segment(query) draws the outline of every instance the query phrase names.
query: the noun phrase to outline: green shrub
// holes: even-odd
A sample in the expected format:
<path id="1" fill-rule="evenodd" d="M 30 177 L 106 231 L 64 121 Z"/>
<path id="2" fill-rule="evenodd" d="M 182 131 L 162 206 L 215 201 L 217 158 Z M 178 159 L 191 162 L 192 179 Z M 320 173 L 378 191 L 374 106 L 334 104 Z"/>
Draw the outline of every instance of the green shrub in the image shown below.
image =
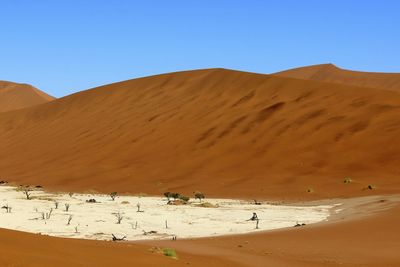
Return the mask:
<path id="1" fill-rule="evenodd" d="M 172 198 L 176 199 L 175 200 L 180 198 L 180 194 L 178 193 L 173 193 L 171 194 Z"/>
<path id="2" fill-rule="evenodd" d="M 188 202 L 190 198 L 186 196 L 180 195 L 179 198 L 180 199 L 185 202 Z"/>
<path id="3" fill-rule="evenodd" d="M 164 248 L 163 250 L 163 254 L 168 257 L 172 257 L 170 258 L 176 259 L 178 258 L 175 250 L 170 248 Z"/>
<path id="4" fill-rule="evenodd" d="M 173 193 L 169 192 L 165 192 L 164 195 L 168 200 L 169 202 L 170 198 L 173 198 Z"/>

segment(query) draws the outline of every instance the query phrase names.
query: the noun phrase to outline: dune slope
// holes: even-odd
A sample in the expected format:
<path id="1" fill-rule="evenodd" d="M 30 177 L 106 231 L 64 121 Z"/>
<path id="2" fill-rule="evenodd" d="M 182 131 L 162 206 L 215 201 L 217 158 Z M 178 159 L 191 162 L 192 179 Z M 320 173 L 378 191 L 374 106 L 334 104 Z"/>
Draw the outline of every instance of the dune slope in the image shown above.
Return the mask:
<path id="1" fill-rule="evenodd" d="M 191 263 L 191 266 L 202 266 L 206 265 L 211 267 L 224 266 L 225 261 L 217 258 L 192 255 L 188 255 L 182 252 L 178 253 L 179 260 L 172 259 L 161 254 L 151 252 L 152 246 L 102 241 L 94 241 L 57 238 L 1 229 L 0 230 L 0 248 L 2 252 L 0 256 L 0 266 L 29 266 L 42 267 L 47 266 L 51 267 L 56 266 L 62 267 L 79 266 L 143 266 L 147 267 L 170 266 L 188 266 L 187 262 Z"/>
<path id="2" fill-rule="evenodd" d="M 0 177 L 23 184 L 41 184 L 51 189 L 112 191 L 136 193 L 161 194 L 169 189 L 191 195 L 194 190 L 204 191 L 208 195 L 223 197 L 291 198 L 320 198 L 334 196 L 362 195 L 373 192 L 386 193 L 399 192 L 400 115 L 400 94 L 390 91 L 240 72 L 221 69 L 211 69 L 167 74 L 121 82 L 78 93 L 31 108 L 0 114 Z M 348 176 L 353 178 L 353 183 L 345 185 L 342 180 Z M 362 190 L 369 184 L 376 186 L 376 190 Z"/>
<path id="3" fill-rule="evenodd" d="M 400 73 L 389 73 L 367 72 L 344 70 L 332 64 L 321 64 L 291 69 L 273 74 L 278 76 L 319 81 L 337 83 L 357 86 L 377 88 L 400 92 Z"/>
<path id="4" fill-rule="evenodd" d="M 15 110 L 32 106 L 40 104 L 45 103 L 54 99 L 54 98 L 48 95 L 34 87 L 30 85 L 26 84 L 21 84 L 5 81 L 0 81 L 0 112 Z"/>

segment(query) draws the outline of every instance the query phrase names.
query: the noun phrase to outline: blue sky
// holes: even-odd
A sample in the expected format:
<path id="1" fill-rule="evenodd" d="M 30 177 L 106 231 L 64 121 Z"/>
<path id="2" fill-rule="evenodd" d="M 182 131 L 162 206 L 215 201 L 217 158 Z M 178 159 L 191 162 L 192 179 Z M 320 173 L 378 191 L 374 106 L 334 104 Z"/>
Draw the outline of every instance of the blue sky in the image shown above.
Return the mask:
<path id="1" fill-rule="evenodd" d="M 331 62 L 343 68 L 367 71 L 400 72 L 400 1 L 380 0 L 373 1 L 363 0 L 274 0 L 144 0 L 140 1 L 118 0 L 109 1 L 79 0 L 0 0 L 0 80 L 6 80 L 29 83 L 55 96 L 60 97 L 74 92 L 117 81 L 155 74 L 190 69 L 221 67 L 261 73 L 268 73 L 299 66 Z"/>

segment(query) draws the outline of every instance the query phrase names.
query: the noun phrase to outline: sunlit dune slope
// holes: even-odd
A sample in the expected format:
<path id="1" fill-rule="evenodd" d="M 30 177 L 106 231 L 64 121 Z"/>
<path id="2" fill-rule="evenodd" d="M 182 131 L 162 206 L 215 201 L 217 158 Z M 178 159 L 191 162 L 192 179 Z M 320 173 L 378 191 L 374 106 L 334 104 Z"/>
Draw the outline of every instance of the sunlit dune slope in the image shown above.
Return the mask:
<path id="1" fill-rule="evenodd" d="M 297 68 L 280 72 L 273 74 L 278 76 L 312 80 L 344 84 L 357 86 L 377 88 L 400 92 L 400 73 L 389 73 L 367 72 L 354 71 L 341 69 L 332 64 L 322 64 L 320 65 L 315 65 Z"/>
<path id="2" fill-rule="evenodd" d="M 364 194 L 374 190 L 361 190 L 369 184 L 376 186 L 375 192 L 398 192 L 400 187 L 399 175 L 400 157 L 400 94 L 389 91 L 248 73 L 222 69 L 210 69 L 166 74 L 121 82 L 78 93 L 31 108 L 0 114 L 0 178 L 23 184 L 40 184 L 50 188 L 66 190 L 90 190 L 156 194 L 172 190 L 190 194 L 196 190 L 204 191 L 207 195 L 233 197 L 276 198 L 315 198 Z M 344 177 L 353 177 L 353 184 L 343 185 Z"/>
<path id="3" fill-rule="evenodd" d="M 224 266 L 225 260 L 214 260 L 207 262 L 211 257 L 207 258 L 195 255 L 187 255 L 184 253 L 179 253 L 179 261 L 165 256 L 160 253 L 153 252 L 152 247 L 143 245 L 112 242 L 56 238 L 43 235 L 37 235 L 14 231 L 0 229 L 0 247 L 2 252 L 0 255 L 0 266 L 10 266 L 61 267 L 80 266 L 84 267 L 91 266 L 143 266 L 147 267 L 170 266 L 187 266 L 187 262 L 193 263 L 189 266 L 202 266 L 206 265 L 211 267 L 218 266 Z"/>
<path id="4" fill-rule="evenodd" d="M 0 112 L 2 112 L 24 108 L 44 103 L 55 99 L 34 87 L 30 85 L 26 84 L 21 84 L 5 81 L 0 81 Z"/>

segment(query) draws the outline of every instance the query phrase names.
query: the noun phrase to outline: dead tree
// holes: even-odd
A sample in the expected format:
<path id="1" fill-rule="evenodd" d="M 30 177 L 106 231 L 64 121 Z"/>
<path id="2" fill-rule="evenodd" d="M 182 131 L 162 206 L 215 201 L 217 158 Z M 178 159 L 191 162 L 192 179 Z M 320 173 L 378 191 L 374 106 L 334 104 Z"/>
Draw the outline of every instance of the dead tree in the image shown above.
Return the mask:
<path id="1" fill-rule="evenodd" d="M 70 225 L 70 223 L 73 217 L 71 214 L 68 219 L 67 225 Z"/>
<path id="2" fill-rule="evenodd" d="M 6 210 L 6 213 L 11 213 L 11 209 L 12 209 L 7 203 L 6 205 L 1 207 L 1 208 Z"/>
<path id="3" fill-rule="evenodd" d="M 66 203 L 65 204 L 65 211 L 68 212 L 69 210 L 70 204 Z"/>
<path id="4" fill-rule="evenodd" d="M 118 213 L 114 213 L 114 215 L 117 219 L 117 224 L 121 224 L 121 222 L 123 218 L 123 217 L 119 211 Z"/>
<path id="5" fill-rule="evenodd" d="M 200 203 L 205 197 L 204 194 L 200 192 L 195 192 L 194 197 L 195 195 L 195 199 L 199 199 Z"/>
<path id="6" fill-rule="evenodd" d="M 261 202 L 258 202 L 258 201 L 254 199 L 254 205 L 261 205 Z"/>
<path id="7" fill-rule="evenodd" d="M 301 225 L 299 222 L 295 222 L 297 223 L 293 226 L 295 227 L 299 227 L 307 225 L 305 223 L 301 223 Z"/>
<path id="8" fill-rule="evenodd" d="M 144 212 L 140 210 L 141 206 L 141 204 L 139 203 L 137 203 L 137 212 Z"/>
<path id="9" fill-rule="evenodd" d="M 251 218 L 246 221 L 256 221 L 256 228 L 254 229 L 259 229 L 259 219 L 256 213 L 254 211 L 253 214 Z"/>
<path id="10" fill-rule="evenodd" d="M 138 223 L 136 220 L 135 224 L 131 223 L 128 223 L 131 225 L 132 229 L 137 229 Z"/>
<path id="11" fill-rule="evenodd" d="M 121 237 L 123 238 L 117 238 L 113 233 L 112 236 L 112 241 L 122 241 L 127 237 L 125 236 Z"/>
<path id="12" fill-rule="evenodd" d="M 258 220 L 258 217 L 256 213 L 254 211 L 253 214 L 251 218 L 247 220 L 250 221 L 254 221 Z"/>
<path id="13" fill-rule="evenodd" d="M 60 203 L 56 201 L 54 202 L 55 208 L 56 209 L 58 209 L 59 204 Z"/>
<path id="14" fill-rule="evenodd" d="M 109 194 L 111 195 L 110 196 L 113 201 L 114 201 L 117 195 L 117 192 L 113 192 Z"/>
<path id="15" fill-rule="evenodd" d="M 23 193 L 25 194 L 27 200 L 30 200 L 31 199 L 31 195 L 32 189 L 28 187 L 26 187 L 23 189 Z"/>
<path id="16" fill-rule="evenodd" d="M 46 219 L 50 219 L 51 215 L 53 211 L 52 207 L 48 213 L 46 213 Z"/>
<path id="17" fill-rule="evenodd" d="M 152 230 L 150 231 L 141 230 L 143 231 L 143 235 L 146 235 L 157 234 L 157 231 Z"/>

